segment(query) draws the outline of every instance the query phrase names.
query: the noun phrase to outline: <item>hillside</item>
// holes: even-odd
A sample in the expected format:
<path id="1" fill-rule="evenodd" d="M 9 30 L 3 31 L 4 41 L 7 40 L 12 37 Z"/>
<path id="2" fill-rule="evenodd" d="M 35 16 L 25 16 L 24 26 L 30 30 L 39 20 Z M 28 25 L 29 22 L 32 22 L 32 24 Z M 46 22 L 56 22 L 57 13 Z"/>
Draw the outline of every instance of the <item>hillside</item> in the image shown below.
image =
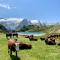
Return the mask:
<path id="1" fill-rule="evenodd" d="M 26 26 L 22 26 L 24 27 L 17 31 L 24 31 L 35 32 L 43 31 L 47 26 L 39 25 L 30 25 Z"/>
<path id="2" fill-rule="evenodd" d="M 46 32 L 50 34 L 51 33 L 60 33 L 60 25 L 54 24 L 56 25 L 51 25 L 46 28 L 48 29 L 45 29 Z"/>
<path id="3" fill-rule="evenodd" d="M 4 26 L 0 24 L 0 32 L 6 32 L 7 30 Z"/>
<path id="4" fill-rule="evenodd" d="M 53 25 L 43 25 L 45 26 L 41 25 L 40 26 L 36 25 L 33 25 L 25 26 L 21 29 L 18 31 L 23 31 L 36 32 L 43 32 L 49 34 L 56 33 L 60 33 L 60 25 L 55 24 Z"/>

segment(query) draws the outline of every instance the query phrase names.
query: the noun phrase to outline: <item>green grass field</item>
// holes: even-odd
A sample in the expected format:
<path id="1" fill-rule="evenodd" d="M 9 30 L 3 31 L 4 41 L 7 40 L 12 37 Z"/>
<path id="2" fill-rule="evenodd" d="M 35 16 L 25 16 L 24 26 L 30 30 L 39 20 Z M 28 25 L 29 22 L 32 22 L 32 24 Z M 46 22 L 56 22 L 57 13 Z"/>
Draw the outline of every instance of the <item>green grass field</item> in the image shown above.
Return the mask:
<path id="1" fill-rule="evenodd" d="M 18 57 L 19 59 L 18 60 L 60 60 L 60 46 L 55 45 L 51 46 L 47 45 L 42 41 L 41 42 L 39 38 L 38 41 L 29 41 L 29 39 L 22 37 L 24 36 L 19 36 L 18 40 L 21 42 L 27 43 L 32 45 L 32 49 L 24 50 L 19 50 L 18 53 Z M 7 44 L 7 40 L 5 36 L 5 34 L 0 34 L 0 60 L 17 60 L 16 57 L 15 58 L 15 53 L 13 51 L 13 54 L 10 58 L 10 55 L 8 53 Z"/>

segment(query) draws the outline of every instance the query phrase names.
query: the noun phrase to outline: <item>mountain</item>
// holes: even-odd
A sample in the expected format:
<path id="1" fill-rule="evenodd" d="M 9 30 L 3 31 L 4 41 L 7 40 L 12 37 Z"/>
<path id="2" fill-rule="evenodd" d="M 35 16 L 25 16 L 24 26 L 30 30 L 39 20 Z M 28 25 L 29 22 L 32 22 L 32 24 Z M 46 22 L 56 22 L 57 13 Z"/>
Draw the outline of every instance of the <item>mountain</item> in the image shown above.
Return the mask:
<path id="1" fill-rule="evenodd" d="M 17 29 L 20 29 L 24 27 L 25 26 L 27 26 L 31 24 L 31 22 L 26 19 L 23 19 L 19 24 L 17 27 Z"/>
<path id="2" fill-rule="evenodd" d="M 0 18 L 0 24 L 4 26 L 7 30 L 18 30 L 24 27 L 24 26 L 33 25 L 40 25 L 41 26 L 42 25 L 39 20 L 30 20 L 22 18 Z"/>
<path id="3" fill-rule="evenodd" d="M 0 32 L 6 32 L 7 30 L 4 26 L 0 24 Z"/>
<path id="4" fill-rule="evenodd" d="M 40 25 L 41 24 L 39 20 L 32 20 L 30 21 L 32 25 Z"/>
<path id="5" fill-rule="evenodd" d="M 16 28 L 23 19 L 19 18 L 20 19 L 16 18 L 7 18 L 3 19 L 0 19 L 0 24 L 1 24 L 7 28 L 9 30 L 15 30 Z"/>

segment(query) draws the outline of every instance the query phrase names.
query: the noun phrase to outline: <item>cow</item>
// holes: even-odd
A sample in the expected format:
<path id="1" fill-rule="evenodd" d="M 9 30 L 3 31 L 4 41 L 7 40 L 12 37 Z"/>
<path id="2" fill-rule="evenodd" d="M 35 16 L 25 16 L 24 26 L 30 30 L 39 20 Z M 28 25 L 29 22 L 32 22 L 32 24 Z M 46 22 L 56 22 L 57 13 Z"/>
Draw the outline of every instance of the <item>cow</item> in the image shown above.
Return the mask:
<path id="1" fill-rule="evenodd" d="M 46 37 L 45 42 L 46 44 L 51 45 L 56 45 L 56 43 L 54 39 L 51 40 L 47 38 Z"/>
<path id="2" fill-rule="evenodd" d="M 8 54 L 10 51 L 10 55 L 12 55 L 12 51 L 15 52 L 16 52 L 16 57 L 17 55 L 17 51 L 21 49 L 31 49 L 33 47 L 29 44 L 27 44 L 20 42 L 18 42 L 17 39 L 9 39 L 8 42 Z"/>
<path id="3" fill-rule="evenodd" d="M 30 41 L 37 41 L 37 39 L 33 38 L 29 38 Z"/>
<path id="4" fill-rule="evenodd" d="M 12 32 L 8 32 L 7 34 L 6 32 L 6 38 L 10 37 L 11 39 L 12 35 Z"/>
<path id="5" fill-rule="evenodd" d="M 7 40 L 9 36 L 11 38 L 15 36 L 18 38 L 18 33 L 16 33 L 8 32 L 7 34 L 6 32 L 6 36 Z"/>
<path id="6" fill-rule="evenodd" d="M 37 39 L 33 38 L 33 35 L 30 35 L 29 38 L 30 41 L 37 41 Z"/>
<path id="7" fill-rule="evenodd" d="M 12 34 L 14 38 L 15 35 L 18 39 L 18 33 L 16 32 Z"/>
<path id="8" fill-rule="evenodd" d="M 10 55 L 12 55 L 12 51 L 15 52 L 16 52 L 16 57 L 17 55 L 17 51 L 16 46 L 20 44 L 16 42 L 17 41 L 13 39 L 9 39 L 8 42 L 8 54 L 10 50 Z"/>
<path id="9" fill-rule="evenodd" d="M 32 47 L 32 45 L 21 42 L 20 41 L 19 48 L 20 49 L 31 49 Z"/>
<path id="10" fill-rule="evenodd" d="M 30 35 L 26 35 L 25 38 L 29 38 L 30 41 L 37 41 L 37 39 L 33 38 L 33 35 L 28 36 Z"/>

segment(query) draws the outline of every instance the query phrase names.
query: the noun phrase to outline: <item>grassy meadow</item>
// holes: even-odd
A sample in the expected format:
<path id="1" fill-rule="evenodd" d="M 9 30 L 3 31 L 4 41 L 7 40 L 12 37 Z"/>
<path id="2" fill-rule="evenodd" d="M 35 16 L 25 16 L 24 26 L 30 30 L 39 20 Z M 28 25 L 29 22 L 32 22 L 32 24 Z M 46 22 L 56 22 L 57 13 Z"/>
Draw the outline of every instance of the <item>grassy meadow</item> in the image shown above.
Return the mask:
<path id="1" fill-rule="evenodd" d="M 32 45 L 32 49 L 29 49 L 25 50 L 27 49 L 23 50 L 19 50 L 18 53 L 18 60 L 60 60 L 60 46 L 54 45 L 46 45 L 43 40 L 42 42 L 38 37 L 38 41 L 29 41 L 29 39 L 22 36 L 19 36 L 18 41 L 30 44 Z M 13 51 L 13 55 L 11 57 L 8 53 L 7 44 L 7 40 L 5 36 L 5 34 L 1 33 L 0 34 L 0 60 L 17 60 L 14 52 Z"/>

